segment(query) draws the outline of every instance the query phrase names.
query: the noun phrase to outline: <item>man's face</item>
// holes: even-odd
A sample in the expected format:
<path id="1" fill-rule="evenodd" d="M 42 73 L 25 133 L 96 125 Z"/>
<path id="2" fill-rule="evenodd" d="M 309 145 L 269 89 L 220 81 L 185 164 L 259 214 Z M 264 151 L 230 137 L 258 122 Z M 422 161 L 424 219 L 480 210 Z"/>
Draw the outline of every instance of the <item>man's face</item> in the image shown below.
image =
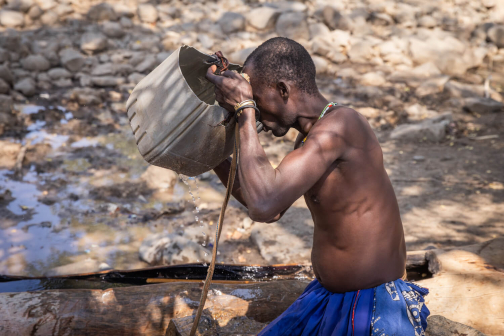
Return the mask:
<path id="1" fill-rule="evenodd" d="M 253 97 L 261 113 L 261 120 L 267 132 L 271 130 L 274 136 L 279 137 L 284 136 L 292 126 L 296 119 L 289 118 L 289 114 L 286 102 L 285 101 L 280 94 L 277 88 L 261 83 L 254 79 L 253 69 L 253 65 L 247 65 L 243 71 L 249 75 L 251 79 L 251 84 L 253 92 Z"/>

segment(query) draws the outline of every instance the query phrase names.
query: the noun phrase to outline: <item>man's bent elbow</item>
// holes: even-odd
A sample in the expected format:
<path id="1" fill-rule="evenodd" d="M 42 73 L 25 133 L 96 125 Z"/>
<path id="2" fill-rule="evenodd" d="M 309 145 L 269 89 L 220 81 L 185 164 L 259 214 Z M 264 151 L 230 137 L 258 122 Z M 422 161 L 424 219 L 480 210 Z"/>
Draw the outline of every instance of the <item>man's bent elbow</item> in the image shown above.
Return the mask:
<path id="1" fill-rule="evenodd" d="M 272 213 L 271 210 L 264 207 L 253 207 L 249 206 L 249 216 L 253 221 L 258 222 L 270 223 L 276 221 L 276 217 L 278 217 L 278 214 Z"/>

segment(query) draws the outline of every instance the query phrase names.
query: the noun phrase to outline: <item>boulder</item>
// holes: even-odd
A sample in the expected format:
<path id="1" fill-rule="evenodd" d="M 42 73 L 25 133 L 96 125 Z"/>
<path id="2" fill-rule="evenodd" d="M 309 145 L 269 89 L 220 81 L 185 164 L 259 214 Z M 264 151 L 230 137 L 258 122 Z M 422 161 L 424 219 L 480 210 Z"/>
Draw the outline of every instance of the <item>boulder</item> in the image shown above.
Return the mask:
<path id="1" fill-rule="evenodd" d="M 8 0 L 7 2 L 6 9 L 23 12 L 23 13 L 27 12 L 34 3 L 34 1 L 32 0 Z"/>
<path id="2" fill-rule="evenodd" d="M 322 11 L 323 20 L 326 25 L 333 30 L 335 29 L 346 30 L 350 30 L 352 25 L 351 21 L 348 17 L 343 15 L 335 8 L 331 6 L 325 6 Z"/>
<path id="3" fill-rule="evenodd" d="M 52 68 L 54 69 L 50 69 L 47 74 L 52 79 L 57 80 L 63 78 L 71 78 L 72 76 L 72 74 L 67 70 L 63 68 Z"/>
<path id="4" fill-rule="evenodd" d="M 98 21 L 109 20 L 116 21 L 118 17 L 113 7 L 107 3 L 103 2 L 90 8 L 90 9 L 87 14 L 88 19 L 94 21 Z"/>
<path id="5" fill-rule="evenodd" d="M 496 25 L 494 26 L 488 30 L 487 35 L 490 40 L 499 48 L 504 48 L 504 25 Z"/>
<path id="6" fill-rule="evenodd" d="M 307 40 L 310 38 L 308 26 L 306 19 L 306 15 L 301 12 L 288 12 L 280 15 L 276 23 L 276 31 L 279 36 L 286 37 L 295 40 Z"/>
<path id="7" fill-rule="evenodd" d="M 262 30 L 270 29 L 274 27 L 277 19 L 281 12 L 271 7 L 263 6 L 251 10 L 251 11 L 246 14 L 247 23 L 251 26 L 257 29 Z"/>
<path id="8" fill-rule="evenodd" d="M 430 315 L 427 320 L 428 326 L 425 332 L 425 336 L 451 336 L 455 335 L 472 336 L 484 336 L 486 335 L 473 328 L 458 322 L 452 321 L 442 316 L 438 315 Z"/>
<path id="9" fill-rule="evenodd" d="M 139 252 L 140 259 L 152 265 L 167 265 L 202 262 L 210 262 L 211 258 L 210 251 L 206 249 L 199 244 L 185 237 L 174 234 L 163 235 L 157 234 L 148 237 L 143 241 L 140 247 Z"/>
<path id="10" fill-rule="evenodd" d="M 440 142 L 446 137 L 446 129 L 452 119 L 451 113 L 447 113 L 435 118 L 429 119 L 417 124 L 406 124 L 400 125 L 394 129 L 390 135 L 391 140 L 392 139 L 415 141 L 421 141 Z"/>
<path id="11" fill-rule="evenodd" d="M 109 21 L 107 21 L 103 23 L 102 28 L 103 33 L 107 36 L 111 38 L 120 38 L 124 36 L 125 32 L 122 25 L 120 23 Z"/>
<path id="12" fill-rule="evenodd" d="M 81 50 L 89 54 L 101 51 L 107 48 L 107 40 L 104 35 L 100 33 L 95 33 L 89 32 L 82 35 L 81 40 L 80 46 Z"/>
<path id="13" fill-rule="evenodd" d="M 14 79 L 14 77 L 12 73 L 9 68 L 5 65 L 0 65 L 0 79 L 6 80 L 5 81 L 8 83 L 13 83 Z"/>
<path id="14" fill-rule="evenodd" d="M 124 83 L 124 78 L 120 77 L 108 76 L 93 76 L 91 80 L 92 80 L 92 82 L 95 86 L 104 87 L 114 87 L 120 85 Z"/>
<path id="15" fill-rule="evenodd" d="M 24 69 L 31 71 L 44 71 L 49 69 L 50 68 L 50 64 L 48 60 L 44 57 L 41 55 L 30 55 L 22 60 L 21 63 Z"/>
<path id="16" fill-rule="evenodd" d="M 146 3 L 147 4 L 142 4 L 138 5 L 138 8 L 137 13 L 139 17 L 142 22 L 151 23 L 153 23 L 157 21 L 158 17 L 158 11 L 154 5 Z"/>
<path id="17" fill-rule="evenodd" d="M 22 79 L 15 83 L 14 88 L 15 90 L 19 91 L 24 94 L 23 95 L 27 96 L 31 96 L 35 94 L 36 92 L 36 87 L 35 83 L 33 79 L 29 77 Z"/>
<path id="18" fill-rule="evenodd" d="M 47 26 L 51 26 L 58 22 L 58 18 L 59 18 L 57 13 L 51 10 L 47 11 L 40 17 L 40 19 L 41 23 Z"/>
<path id="19" fill-rule="evenodd" d="M 475 113 L 481 114 L 495 112 L 504 112 L 504 104 L 490 98 L 476 97 L 472 97 L 464 99 L 464 107 L 463 105 L 464 110 Z"/>
<path id="20" fill-rule="evenodd" d="M 75 72 L 79 71 L 85 63 L 85 59 L 83 55 L 76 50 L 71 48 L 68 48 L 61 50 L 59 54 L 61 60 L 61 64 L 67 69 L 70 71 Z"/>
<path id="21" fill-rule="evenodd" d="M 238 13 L 234 12 L 225 12 L 218 22 L 221 28 L 223 33 L 227 35 L 230 34 L 241 31 L 245 29 L 246 20 L 244 16 Z"/>
<path id="22" fill-rule="evenodd" d="M 1 10 L 0 11 L 0 25 L 1 25 L 8 28 L 13 28 L 22 27 L 24 24 L 24 17 L 22 13 L 15 11 L 3 9 Z"/>

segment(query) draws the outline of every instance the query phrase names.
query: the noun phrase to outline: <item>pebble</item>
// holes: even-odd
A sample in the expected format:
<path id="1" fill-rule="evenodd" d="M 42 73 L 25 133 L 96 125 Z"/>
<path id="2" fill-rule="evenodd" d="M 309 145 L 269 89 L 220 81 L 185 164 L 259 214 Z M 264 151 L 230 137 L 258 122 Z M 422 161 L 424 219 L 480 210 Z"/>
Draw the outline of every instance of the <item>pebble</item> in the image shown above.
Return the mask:
<path id="1" fill-rule="evenodd" d="M 69 78 L 73 77 L 72 76 L 72 74 L 67 70 L 63 68 L 53 68 L 49 70 L 47 74 L 52 79 Z"/>
<path id="2" fill-rule="evenodd" d="M 415 155 L 414 157 L 413 155 L 413 160 L 417 162 L 420 162 L 425 161 L 425 157 L 420 155 Z"/>
<path id="3" fill-rule="evenodd" d="M 50 68 L 50 64 L 48 60 L 44 57 L 41 55 L 30 55 L 22 60 L 21 63 L 24 69 L 31 71 L 44 71 L 49 69 Z"/>
<path id="4" fill-rule="evenodd" d="M 43 22 L 41 23 L 47 26 L 51 26 L 58 22 L 58 14 L 53 11 L 50 10 L 46 12 L 40 17 L 40 21 Z"/>
<path id="5" fill-rule="evenodd" d="M 119 38 L 123 37 L 126 33 L 123 28 L 122 24 L 115 22 L 107 21 L 103 23 L 102 30 L 105 35 L 111 38 Z"/>
<path id="6" fill-rule="evenodd" d="M 87 14 L 87 16 L 90 20 L 95 21 L 100 21 L 109 20 L 116 21 L 117 19 L 117 15 L 113 7 L 107 3 L 105 2 L 94 6 L 90 8 L 90 9 Z"/>

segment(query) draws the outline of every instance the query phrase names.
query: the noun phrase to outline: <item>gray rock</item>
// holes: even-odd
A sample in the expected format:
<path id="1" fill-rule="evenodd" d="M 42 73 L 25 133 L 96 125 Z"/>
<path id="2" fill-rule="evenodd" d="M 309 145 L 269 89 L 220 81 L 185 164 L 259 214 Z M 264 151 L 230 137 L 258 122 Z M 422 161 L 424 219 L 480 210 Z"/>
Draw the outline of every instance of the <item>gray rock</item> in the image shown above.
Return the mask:
<path id="1" fill-rule="evenodd" d="M 128 76 L 128 82 L 133 84 L 135 85 L 139 83 L 142 79 L 146 77 L 147 76 L 142 74 L 135 72 Z"/>
<path id="2" fill-rule="evenodd" d="M 282 12 L 305 12 L 307 9 L 307 5 L 301 2 L 295 1 L 278 1 L 276 2 L 271 2 L 267 3 L 267 5 L 277 9 Z"/>
<path id="3" fill-rule="evenodd" d="M 36 92 L 36 87 L 35 83 L 33 79 L 29 77 L 25 78 L 24 78 L 19 81 L 14 85 L 14 89 L 21 92 L 22 93 L 26 96 L 31 96 L 35 94 Z"/>
<path id="4" fill-rule="evenodd" d="M 11 96 L 0 94 L 0 112 L 9 113 L 13 112 L 12 111 L 13 105 L 13 100 Z"/>
<path id="5" fill-rule="evenodd" d="M 51 10 L 50 10 L 46 12 L 40 17 L 40 19 L 41 23 L 48 26 L 51 26 L 58 22 L 58 14 Z"/>
<path id="6" fill-rule="evenodd" d="M 107 48 L 107 39 L 103 34 L 99 33 L 93 33 L 89 32 L 82 35 L 81 39 L 80 48 L 86 53 L 90 54 L 101 51 Z"/>
<path id="7" fill-rule="evenodd" d="M 56 80 L 62 78 L 71 78 L 72 76 L 72 74 L 67 70 L 63 68 L 52 68 L 54 69 L 50 69 L 47 74 L 52 79 Z"/>
<path id="8" fill-rule="evenodd" d="M 330 29 L 350 30 L 352 25 L 351 21 L 348 17 L 343 15 L 335 8 L 331 6 L 325 6 L 323 9 L 322 14 L 324 22 Z"/>
<path id="9" fill-rule="evenodd" d="M 209 49 L 211 49 L 214 44 L 214 40 L 209 36 L 206 34 L 200 33 L 202 34 L 198 34 L 198 40 L 204 48 Z"/>
<path id="10" fill-rule="evenodd" d="M 119 21 L 122 27 L 127 28 L 132 28 L 133 26 L 133 22 L 129 18 L 122 16 L 124 17 L 121 17 L 120 21 Z"/>
<path id="11" fill-rule="evenodd" d="M 134 68 L 129 64 L 114 64 L 113 69 L 115 74 L 121 75 L 122 76 L 126 76 L 134 72 Z M 159 53 L 156 57 L 159 63 L 159 57 L 158 59 Z"/>
<path id="12" fill-rule="evenodd" d="M 48 73 L 44 72 L 40 72 L 42 73 L 38 73 L 36 77 L 38 82 L 44 82 L 42 81 L 50 82 L 52 78 L 50 77 Z"/>
<path id="13" fill-rule="evenodd" d="M 158 17 L 158 11 L 154 5 L 150 4 L 139 4 L 138 7 L 137 13 L 139 17 L 142 22 L 151 23 L 153 23 L 157 21 Z"/>
<path id="14" fill-rule="evenodd" d="M 104 63 L 98 65 L 92 70 L 91 75 L 96 76 L 111 75 L 115 74 L 115 70 L 113 64 L 111 63 Z"/>
<path id="15" fill-rule="evenodd" d="M 120 38 L 124 36 L 125 32 L 122 25 L 121 24 L 116 22 L 107 21 L 103 23 L 102 30 L 105 35 L 111 38 Z"/>
<path id="16" fill-rule="evenodd" d="M 120 85 L 124 83 L 124 78 L 120 77 L 108 76 L 98 76 L 96 77 L 92 77 L 92 81 L 93 85 L 101 87 L 114 87 Z"/>
<path id="17" fill-rule="evenodd" d="M 10 57 L 9 56 L 9 52 L 5 49 L 0 47 L 0 63 L 3 63 L 9 61 Z"/>
<path id="18" fill-rule="evenodd" d="M 61 62 L 64 67 L 70 71 L 75 72 L 79 71 L 85 63 L 85 59 L 83 55 L 76 50 L 74 49 L 68 48 L 60 51 L 59 55 L 61 59 Z"/>
<path id="19" fill-rule="evenodd" d="M 257 47 L 252 47 L 244 49 L 235 52 L 229 55 L 229 60 L 234 63 L 239 64 L 244 64 L 244 63 L 246 59 L 256 48 Z"/>
<path id="20" fill-rule="evenodd" d="M 34 3 L 34 1 L 32 0 L 8 0 L 7 2 L 6 9 L 15 10 L 13 11 L 27 12 Z"/>
<path id="21" fill-rule="evenodd" d="M 99 92 L 95 90 L 88 88 L 76 88 L 78 89 L 73 89 L 70 95 L 70 99 L 78 102 L 79 104 L 84 105 L 97 105 L 102 103 L 102 101 Z"/>
<path id="22" fill-rule="evenodd" d="M 140 73 L 147 72 L 148 72 L 154 69 L 154 67 L 158 64 L 156 59 L 157 58 L 152 55 L 147 55 L 144 60 L 135 67 L 135 71 Z"/>
<path id="23" fill-rule="evenodd" d="M 271 29 L 275 26 L 275 23 L 280 13 L 277 9 L 265 6 L 263 6 L 251 10 L 250 12 L 246 14 L 247 23 L 251 26 L 255 28 L 260 30 Z"/>
<path id="24" fill-rule="evenodd" d="M 488 30 L 487 35 L 490 40 L 495 43 L 495 45 L 499 48 L 504 48 L 504 25 L 496 25 L 494 26 Z"/>
<path id="25" fill-rule="evenodd" d="M 161 4 L 157 6 L 158 11 L 171 17 L 172 18 L 179 18 L 181 14 L 181 10 L 175 6 L 174 6 L 171 4 Z"/>
<path id="26" fill-rule="evenodd" d="M 307 40 L 310 38 L 308 26 L 306 19 L 306 14 L 299 12 L 287 12 L 280 15 L 276 23 L 276 31 L 279 36 L 286 37 L 295 40 Z"/>
<path id="27" fill-rule="evenodd" d="M 110 5 L 104 2 L 94 6 L 90 8 L 90 9 L 87 14 L 87 16 L 90 20 L 94 21 L 98 21 L 109 20 L 116 21 L 118 17 L 113 7 Z"/>
<path id="28" fill-rule="evenodd" d="M 8 67 L 4 65 L 0 65 L 0 79 L 2 79 L 6 81 L 7 83 L 11 83 L 12 84 L 14 80 L 14 77 L 12 73 Z"/>
<path id="29" fill-rule="evenodd" d="M 152 265 L 168 265 L 195 262 L 210 262 L 211 258 L 209 251 L 207 250 L 199 244 L 185 237 L 173 234 L 163 236 L 159 234 L 150 236 L 143 240 L 139 250 L 140 259 Z"/>
<path id="30" fill-rule="evenodd" d="M 167 58 L 171 55 L 171 52 L 161 52 L 156 55 L 156 60 L 158 64 L 162 63 Z"/>
<path id="31" fill-rule="evenodd" d="M 50 68 L 50 64 L 48 60 L 44 57 L 41 55 L 30 55 L 22 60 L 21 63 L 23 67 L 25 70 L 34 71 L 44 71 Z"/>
<path id="32" fill-rule="evenodd" d="M 231 34 L 245 29 L 246 20 L 244 16 L 238 13 L 232 12 L 225 12 L 218 22 L 224 34 Z"/>
<path id="33" fill-rule="evenodd" d="M 69 87 L 73 86 L 73 83 L 71 79 L 69 78 L 60 78 L 51 82 L 57 87 L 58 87 L 62 88 Z"/>
<path id="34" fill-rule="evenodd" d="M 504 111 L 504 104 L 495 100 L 490 98 L 476 97 L 472 97 L 464 99 L 464 107 L 463 105 L 464 110 L 475 113 L 481 114 L 495 112 L 500 112 Z"/>
<path id="35" fill-rule="evenodd" d="M 425 332 L 425 336 L 453 336 L 457 335 L 470 336 L 484 336 L 486 335 L 477 330 L 473 328 L 458 322 L 452 321 L 442 316 L 438 315 L 430 315 L 427 320 L 428 326 Z"/>
<path id="36" fill-rule="evenodd" d="M 8 28 L 13 28 L 22 27 L 24 24 L 24 17 L 22 13 L 16 11 L 8 10 L 3 9 L 5 10 L 0 10 L 0 25 L 1 25 Z"/>
<path id="37" fill-rule="evenodd" d="M 309 25 L 310 39 L 315 39 L 313 38 L 324 36 L 329 34 L 330 32 L 329 28 L 324 24 L 322 23 L 313 23 Z"/>
<path id="38" fill-rule="evenodd" d="M 39 7 L 41 6 L 35 5 L 30 8 L 28 12 L 28 16 L 33 20 L 35 20 L 39 18 L 43 13 L 43 10 Z"/>
<path id="39" fill-rule="evenodd" d="M 445 113 L 435 118 L 429 119 L 417 124 L 406 124 L 400 125 L 393 130 L 390 136 L 391 139 L 407 140 L 412 141 L 421 141 L 440 142 L 446 137 L 446 129 L 452 119 L 451 113 Z"/>
<path id="40" fill-rule="evenodd" d="M 0 94 L 4 94 L 9 92 L 10 90 L 10 85 L 4 80 L 0 78 Z"/>

